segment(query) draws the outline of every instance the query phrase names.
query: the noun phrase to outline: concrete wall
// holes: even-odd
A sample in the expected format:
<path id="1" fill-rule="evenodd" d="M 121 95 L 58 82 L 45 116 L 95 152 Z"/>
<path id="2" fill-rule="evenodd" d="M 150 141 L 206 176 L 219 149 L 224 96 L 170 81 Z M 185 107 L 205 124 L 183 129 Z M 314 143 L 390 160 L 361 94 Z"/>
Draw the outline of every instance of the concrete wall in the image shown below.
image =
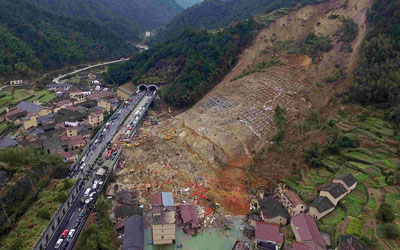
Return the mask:
<path id="1" fill-rule="evenodd" d="M 47 227 L 42 233 L 33 249 L 36 250 L 40 250 L 44 249 L 48 242 L 51 238 L 53 234 L 56 230 L 59 224 L 62 220 L 62 219 L 69 209 L 70 208 L 69 206 L 79 193 L 79 186 L 81 182 L 79 179 L 70 191 L 67 198 L 67 201 L 62 204 L 55 213 L 49 223 Z"/>

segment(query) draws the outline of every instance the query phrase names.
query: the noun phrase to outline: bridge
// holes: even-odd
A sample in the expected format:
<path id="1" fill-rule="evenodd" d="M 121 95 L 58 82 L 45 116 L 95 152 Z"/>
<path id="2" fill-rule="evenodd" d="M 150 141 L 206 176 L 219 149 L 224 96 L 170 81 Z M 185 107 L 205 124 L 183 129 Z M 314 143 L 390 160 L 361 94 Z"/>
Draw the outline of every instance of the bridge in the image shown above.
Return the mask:
<path id="1" fill-rule="evenodd" d="M 73 165 L 70 170 L 69 178 L 74 178 L 78 180 L 68 195 L 67 201 L 61 204 L 51 220 L 47 228 L 43 231 L 34 248 L 35 250 L 52 249 L 56 249 L 57 242 L 60 242 L 60 236 L 64 230 L 69 230 L 74 229 L 75 233 L 70 237 L 63 239 L 58 249 L 72 249 L 89 215 L 90 208 L 92 208 L 106 183 L 113 169 L 117 163 L 122 150 L 119 148 L 118 152 L 112 156 L 113 161 L 106 172 L 104 176 L 97 176 L 97 171 L 103 167 L 101 160 L 101 156 L 121 128 L 127 124 L 131 124 L 137 128 L 141 120 L 158 93 L 158 86 L 154 85 L 139 85 L 135 93 L 131 97 L 129 102 L 121 105 L 113 114 L 108 121 L 106 125 L 102 127 L 85 149 L 78 159 Z M 88 189 L 90 189 L 91 200 L 87 196 Z M 141 111 L 140 117 L 134 114 Z"/>

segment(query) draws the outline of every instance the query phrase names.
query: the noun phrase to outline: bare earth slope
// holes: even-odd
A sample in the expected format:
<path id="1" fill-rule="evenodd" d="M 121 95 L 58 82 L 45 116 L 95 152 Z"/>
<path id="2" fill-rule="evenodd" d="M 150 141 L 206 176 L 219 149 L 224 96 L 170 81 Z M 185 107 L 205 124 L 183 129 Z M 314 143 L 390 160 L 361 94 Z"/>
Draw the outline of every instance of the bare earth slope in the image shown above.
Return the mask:
<path id="1" fill-rule="evenodd" d="M 326 107 L 336 92 L 341 92 L 349 80 L 335 84 L 319 84 L 328 76 L 336 72 L 335 64 L 347 69 L 349 77 L 356 62 L 358 50 L 365 35 L 366 11 L 373 1 L 369 0 L 349 0 L 346 9 L 344 5 L 345 0 L 332 0 L 322 4 L 306 6 L 281 18 L 260 32 L 253 45 L 242 54 L 237 65 L 227 77 L 191 109 L 157 126 L 144 128 L 141 133 L 147 136 L 130 156 L 128 162 L 130 166 L 142 171 L 142 179 L 132 174 L 129 167 L 119 173 L 118 182 L 126 189 L 132 188 L 131 184 L 142 185 L 151 184 L 154 190 L 173 190 L 176 194 L 177 202 L 198 200 L 202 193 L 191 196 L 192 190 L 186 188 L 194 184 L 201 184 L 207 188 L 205 194 L 209 200 L 218 202 L 231 214 L 245 214 L 248 210 L 248 189 L 283 178 L 292 171 L 291 166 L 270 165 L 263 179 L 249 178 L 255 154 L 269 144 L 277 129 L 274 119 L 274 110 L 277 105 L 288 108 L 288 119 L 292 122 L 299 121 L 310 114 L 310 109 L 320 110 Z M 307 55 L 287 55 L 284 51 L 272 50 L 275 41 L 296 40 L 304 39 L 311 32 L 320 35 L 329 36 L 333 42 L 332 50 L 324 54 L 314 63 Z M 359 28 L 358 36 L 352 43 L 352 53 L 341 51 L 343 45 L 334 35 L 341 26 L 340 20 L 329 18 L 332 14 L 354 19 Z M 244 69 L 261 62 L 268 62 L 272 59 L 278 59 L 281 64 L 238 78 Z M 171 129 L 175 130 L 171 140 L 165 140 Z M 200 199 L 200 204 L 206 205 L 206 199 Z"/>

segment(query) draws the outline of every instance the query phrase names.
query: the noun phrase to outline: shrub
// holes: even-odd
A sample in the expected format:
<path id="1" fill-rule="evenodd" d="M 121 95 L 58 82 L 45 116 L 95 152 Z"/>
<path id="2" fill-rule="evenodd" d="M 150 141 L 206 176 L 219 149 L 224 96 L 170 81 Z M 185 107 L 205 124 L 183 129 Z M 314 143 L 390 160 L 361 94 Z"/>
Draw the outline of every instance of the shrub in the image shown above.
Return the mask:
<path id="1" fill-rule="evenodd" d="M 390 239 L 394 239 L 399 237 L 399 233 L 397 225 L 393 223 L 386 223 L 384 226 L 384 232 L 386 237 Z"/>
<path id="2" fill-rule="evenodd" d="M 384 202 L 383 201 L 380 207 L 378 216 L 382 221 L 387 223 L 388 222 L 393 222 L 394 218 L 395 218 L 393 209 L 392 208 L 388 203 Z"/>
<path id="3" fill-rule="evenodd" d="M 42 209 L 41 208 L 37 214 L 38 217 L 44 220 L 50 220 L 51 216 L 48 210 L 49 209 L 43 208 Z"/>
<path id="4" fill-rule="evenodd" d="M 66 201 L 67 199 L 67 194 L 64 192 L 59 192 L 55 198 L 56 201 L 61 203 Z"/>

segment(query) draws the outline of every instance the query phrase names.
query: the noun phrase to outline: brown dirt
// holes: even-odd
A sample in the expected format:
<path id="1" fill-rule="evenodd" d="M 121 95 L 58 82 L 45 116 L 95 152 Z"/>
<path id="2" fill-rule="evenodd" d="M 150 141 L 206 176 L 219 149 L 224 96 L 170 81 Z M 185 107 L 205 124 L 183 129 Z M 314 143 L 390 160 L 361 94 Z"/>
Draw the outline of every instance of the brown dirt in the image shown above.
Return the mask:
<path id="1" fill-rule="evenodd" d="M 335 71 L 335 64 L 344 65 L 349 71 L 354 67 L 359 47 L 365 35 L 365 13 L 372 0 L 350 0 L 348 9 L 343 8 L 344 0 L 331 0 L 325 3 L 307 6 L 282 17 L 260 32 L 252 46 L 243 52 L 236 67 L 220 83 L 192 108 L 166 121 L 162 125 L 146 127 L 140 132 L 149 136 L 137 149 L 131 150 L 126 149 L 128 167 L 120 172 L 117 182 L 127 189 L 131 189 L 134 182 L 139 186 L 151 183 L 153 190 L 173 190 L 178 204 L 184 201 L 208 206 L 217 200 L 227 214 L 248 214 L 248 192 L 261 185 L 265 186 L 288 176 L 297 168 L 307 168 L 303 159 L 304 148 L 312 143 L 310 138 L 317 138 L 320 144 L 327 140 L 326 134 L 321 131 L 301 135 L 293 126 L 309 116 L 311 109 L 322 112 L 324 117 L 332 117 L 342 107 L 334 102 L 334 94 L 341 91 L 348 83 L 339 83 L 320 87 L 316 86 Z M 361 30 L 353 45 L 353 53 L 340 52 L 341 44 L 335 42 L 333 49 L 321 57 L 315 65 L 308 56 L 302 55 L 292 56 L 280 51 L 271 51 L 267 54 L 261 52 L 273 45 L 272 41 L 299 40 L 313 32 L 333 37 L 339 27 L 339 21 L 330 19 L 331 13 L 355 19 Z M 271 145 L 271 139 L 275 133 L 274 110 L 277 105 L 287 107 L 289 124 L 287 130 L 285 140 L 295 143 L 278 145 Z M 273 58 L 278 58 L 282 64 L 233 80 L 249 67 L 261 61 L 265 62 Z M 190 196 L 196 191 L 192 186 L 189 192 L 182 191 L 192 184 L 200 184 L 207 188 L 205 193 L 211 201 L 197 200 L 198 196 Z M 233 105 L 228 109 L 217 111 L 204 107 L 211 99 L 216 98 Z M 172 139 L 168 141 L 164 138 L 173 127 L 176 131 Z M 134 169 L 143 173 L 141 177 L 128 173 Z M 171 169 L 164 174 L 167 165 Z"/>

